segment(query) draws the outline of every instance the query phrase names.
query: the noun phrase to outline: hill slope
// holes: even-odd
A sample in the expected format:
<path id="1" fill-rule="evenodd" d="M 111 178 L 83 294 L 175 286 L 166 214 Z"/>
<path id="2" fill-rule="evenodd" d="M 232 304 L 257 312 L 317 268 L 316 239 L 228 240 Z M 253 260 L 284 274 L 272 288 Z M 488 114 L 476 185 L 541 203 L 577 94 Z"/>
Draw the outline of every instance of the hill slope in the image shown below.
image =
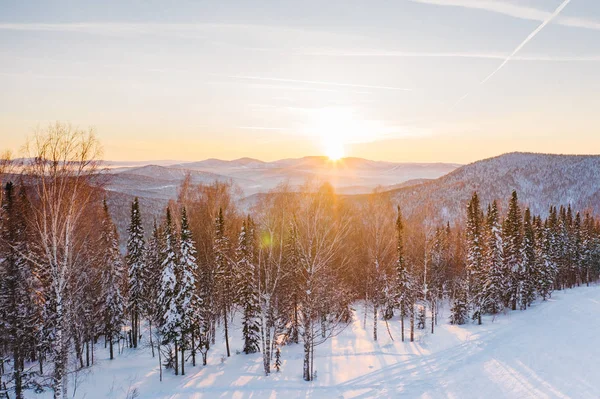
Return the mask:
<path id="1" fill-rule="evenodd" d="M 500 200 L 499 206 L 503 207 L 514 189 L 518 192 L 520 201 L 529 206 L 534 213 L 543 215 L 547 212 L 549 205 L 572 205 L 576 210 L 590 209 L 600 214 L 600 155 L 556 155 L 525 153 L 510 153 L 463 166 L 440 178 L 417 186 L 406 187 L 391 191 L 392 197 L 401 203 L 406 214 L 410 215 L 423 210 L 430 217 L 451 221 L 463 217 L 465 207 L 473 192 L 477 191 L 484 206 L 495 199 Z"/>

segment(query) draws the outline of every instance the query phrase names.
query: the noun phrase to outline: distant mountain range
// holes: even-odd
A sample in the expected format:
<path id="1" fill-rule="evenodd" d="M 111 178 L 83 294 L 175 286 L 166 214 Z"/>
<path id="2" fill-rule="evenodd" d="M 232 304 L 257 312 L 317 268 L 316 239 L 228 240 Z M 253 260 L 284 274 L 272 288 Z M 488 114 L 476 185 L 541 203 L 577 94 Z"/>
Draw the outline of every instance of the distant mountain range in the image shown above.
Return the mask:
<path id="1" fill-rule="evenodd" d="M 299 188 L 307 179 L 315 178 L 330 182 L 338 193 L 351 200 L 359 201 L 376 187 L 381 186 L 401 205 L 405 215 L 443 222 L 461 220 L 464 216 L 466 204 L 474 191 L 478 192 L 483 206 L 497 199 L 502 210 L 513 190 L 517 190 L 521 202 L 535 213 L 545 215 L 550 205 L 571 205 L 578 210 L 589 209 L 600 215 L 600 155 L 557 155 L 526 153 L 510 153 L 461 166 L 456 164 L 434 163 L 402 163 L 380 162 L 357 158 L 348 158 L 334 163 L 323 157 L 309 157 L 268 162 L 247 158 L 230 161 L 212 159 L 196 162 L 149 165 L 121 166 L 110 169 L 108 188 L 110 193 L 109 200 L 119 215 L 127 220 L 128 202 L 138 195 L 149 223 L 162 212 L 169 199 L 175 198 L 178 186 L 189 172 L 193 183 L 209 183 L 215 181 L 230 181 L 242 189 L 243 195 L 240 205 L 247 208 L 266 192 L 283 182 Z M 123 235 L 125 226 L 119 226 Z"/>
<path id="2" fill-rule="evenodd" d="M 399 163 L 372 161 L 359 158 L 345 158 L 336 162 L 331 161 L 326 157 L 305 157 L 296 159 L 286 159 L 270 162 L 265 162 L 250 158 L 243 158 L 231 161 L 212 159 L 195 162 L 162 161 L 162 165 L 137 163 L 129 166 L 119 162 L 104 163 L 109 167 L 110 176 L 108 190 L 139 196 L 162 199 L 174 198 L 181 182 L 189 173 L 193 183 L 206 183 L 214 181 L 230 181 L 239 187 L 247 195 L 268 191 L 285 181 L 293 187 L 300 187 L 307 179 L 317 179 L 330 182 L 341 194 L 357 194 L 370 192 L 378 186 L 393 188 L 397 185 L 413 179 L 435 179 L 452 171 L 461 165 L 444 163 Z"/>

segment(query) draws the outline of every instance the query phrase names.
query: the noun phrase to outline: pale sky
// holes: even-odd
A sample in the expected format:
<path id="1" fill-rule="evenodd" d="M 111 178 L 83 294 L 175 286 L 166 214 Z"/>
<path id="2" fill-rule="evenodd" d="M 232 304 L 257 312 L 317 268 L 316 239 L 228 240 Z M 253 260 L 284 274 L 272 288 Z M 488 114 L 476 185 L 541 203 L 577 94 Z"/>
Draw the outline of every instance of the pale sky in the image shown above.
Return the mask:
<path id="1" fill-rule="evenodd" d="M 266 160 L 324 154 L 366 157 L 375 160 L 465 163 L 511 151 L 566 153 L 600 153 L 600 0 L 350 0 L 80 1 L 0 1 L 0 147 L 17 150 L 34 128 L 59 120 L 96 129 L 107 159 L 122 160 L 233 158 L 248 156 Z"/>

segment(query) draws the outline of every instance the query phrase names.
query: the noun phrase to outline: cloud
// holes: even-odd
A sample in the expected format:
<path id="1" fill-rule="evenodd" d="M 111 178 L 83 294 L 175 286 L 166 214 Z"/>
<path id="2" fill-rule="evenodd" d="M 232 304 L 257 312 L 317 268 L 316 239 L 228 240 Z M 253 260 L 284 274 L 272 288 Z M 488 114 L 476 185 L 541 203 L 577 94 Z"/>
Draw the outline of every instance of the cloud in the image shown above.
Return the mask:
<path id="1" fill-rule="evenodd" d="M 288 83 L 296 83 L 312 85 L 321 85 L 341 87 L 358 88 L 376 89 L 387 90 L 408 91 L 412 91 L 414 89 L 398 87 L 390 86 L 369 85 L 357 84 L 343 83 L 324 81 L 302 80 L 267 77 L 251 76 L 234 75 L 226 76 L 226 77 L 234 79 L 254 80 L 275 82 Z"/>
<path id="2" fill-rule="evenodd" d="M 507 57 L 507 53 L 495 52 L 427 52 L 392 50 L 342 50 L 330 49 L 332 50 L 320 49 L 322 50 L 304 51 L 296 53 L 304 55 L 330 57 L 362 57 L 401 58 L 459 58 L 476 59 L 503 60 Z M 560 62 L 596 62 L 600 61 L 600 55 L 564 56 L 559 56 L 543 54 L 531 54 L 527 55 L 515 55 L 510 59 L 513 61 L 537 61 Z"/>
<path id="3" fill-rule="evenodd" d="M 532 20 L 542 22 L 551 17 L 553 13 L 549 11 L 499 0 L 407 0 L 416 3 L 444 6 L 460 7 L 487 11 L 501 14 L 519 19 Z M 553 20 L 553 23 L 565 26 L 587 29 L 600 30 L 600 21 L 579 17 L 575 17 L 561 16 Z"/>

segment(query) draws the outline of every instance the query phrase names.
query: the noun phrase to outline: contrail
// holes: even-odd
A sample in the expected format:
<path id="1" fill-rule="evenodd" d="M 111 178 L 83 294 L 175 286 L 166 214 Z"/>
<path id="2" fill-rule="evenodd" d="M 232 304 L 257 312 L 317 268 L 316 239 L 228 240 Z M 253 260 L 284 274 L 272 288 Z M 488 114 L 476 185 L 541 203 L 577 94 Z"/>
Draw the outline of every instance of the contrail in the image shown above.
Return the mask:
<path id="1" fill-rule="evenodd" d="M 479 84 L 484 84 L 490 79 L 508 63 L 528 42 L 532 39 L 549 23 L 556 17 L 557 17 L 564 8 L 569 4 L 571 0 L 565 0 L 557 9 L 532 32 L 528 35 L 526 39 L 518 45 L 510 55 L 491 73 L 484 79 Z"/>
<path id="2" fill-rule="evenodd" d="M 559 5 L 553 13 L 549 16 L 515 48 L 511 54 L 507 56 L 499 66 L 482 80 L 479 84 L 482 85 L 486 83 L 489 80 L 498 72 L 533 38 L 549 23 L 556 17 L 557 17 L 564 8 L 569 4 L 571 0 L 566 0 L 561 4 Z M 471 92 L 467 92 L 453 104 L 450 108 L 451 110 L 455 107 L 467 97 L 469 96 Z"/>

